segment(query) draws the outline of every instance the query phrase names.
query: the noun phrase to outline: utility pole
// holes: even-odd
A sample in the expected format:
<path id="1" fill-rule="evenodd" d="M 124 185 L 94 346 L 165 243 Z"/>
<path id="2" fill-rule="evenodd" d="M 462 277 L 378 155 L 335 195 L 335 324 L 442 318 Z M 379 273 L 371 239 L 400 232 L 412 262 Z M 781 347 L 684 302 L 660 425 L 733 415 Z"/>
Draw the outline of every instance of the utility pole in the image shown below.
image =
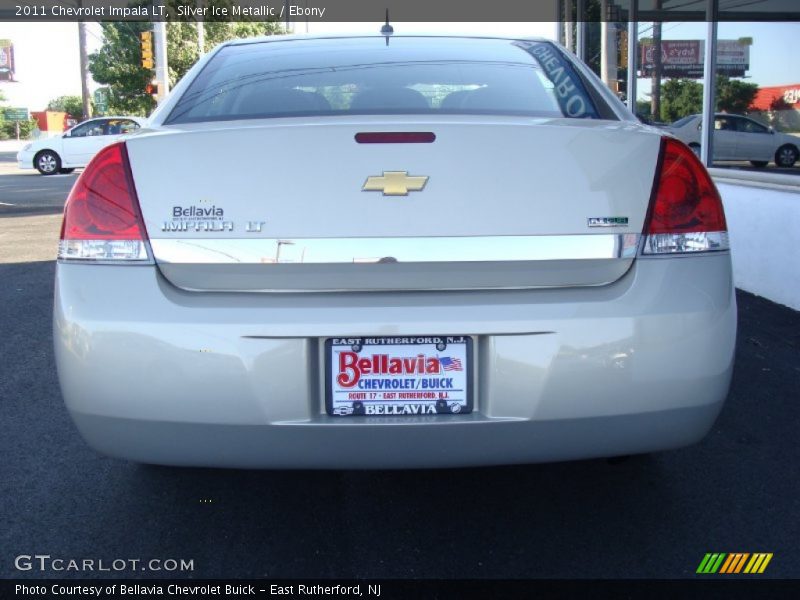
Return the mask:
<path id="1" fill-rule="evenodd" d="M 660 119 L 661 80 L 662 76 L 662 46 L 661 42 L 662 34 L 662 21 L 655 21 L 653 24 L 653 69 L 651 97 L 651 116 L 654 122 Z M 662 9 L 661 0 L 655 0 L 654 6 L 654 10 L 659 11 Z"/>
<path id="2" fill-rule="evenodd" d="M 204 23 L 202 20 L 198 20 L 196 26 L 197 24 L 198 38 L 198 53 L 199 57 L 202 57 L 204 53 L 205 38 L 204 31 Z"/>
<path id="3" fill-rule="evenodd" d="M 706 16 L 707 26 L 707 37 L 705 46 L 704 61 L 703 106 L 702 120 L 701 161 L 708 167 L 713 166 L 713 152 L 715 112 L 715 81 L 716 69 L 718 1 L 714 0 L 707 0 Z"/>
<path id="4" fill-rule="evenodd" d="M 169 78 L 167 52 L 167 45 L 166 24 L 164 20 L 154 22 L 154 38 L 156 65 L 156 82 L 158 87 L 157 102 L 160 104 L 169 92 Z"/>
<path id="5" fill-rule="evenodd" d="M 611 14 L 610 0 L 602 0 L 601 7 L 601 79 L 612 91 L 617 92 L 617 52 L 616 17 Z"/>
<path id="6" fill-rule="evenodd" d="M 80 69 L 81 73 L 82 107 L 83 113 L 82 118 L 85 120 L 91 117 L 91 109 L 88 79 L 88 59 L 86 43 L 86 23 L 82 21 L 78 22 L 79 44 Z M 79 6 L 82 4 L 79 1 Z"/>
<path id="7" fill-rule="evenodd" d="M 566 48 L 573 53 L 575 50 L 574 40 L 572 8 L 572 0 L 565 0 L 564 5 L 564 20 L 565 32 Z"/>
<path id="8" fill-rule="evenodd" d="M 558 15 L 557 19 L 555 23 L 556 35 L 557 42 L 561 45 L 565 45 L 564 8 L 565 0 L 556 0 L 557 5 L 557 9 L 556 14 Z"/>
<path id="9" fill-rule="evenodd" d="M 627 83 L 626 95 L 629 109 L 633 115 L 637 115 L 637 108 L 636 104 L 637 96 L 637 61 L 638 39 L 638 0 L 631 0 L 628 16 L 628 42 Z"/>
<path id="10" fill-rule="evenodd" d="M 582 62 L 586 62 L 586 47 L 587 43 L 586 36 L 587 31 L 586 26 L 586 0 L 577 0 L 576 9 L 576 28 L 577 32 L 576 39 L 576 55 Z"/>
<path id="11" fill-rule="evenodd" d="M 205 38 L 204 29 L 204 20 L 199 11 L 198 11 L 196 23 L 198 36 L 198 56 L 201 57 L 204 55 Z M 197 7 L 202 8 L 204 4 L 204 0 L 197 0 Z"/>

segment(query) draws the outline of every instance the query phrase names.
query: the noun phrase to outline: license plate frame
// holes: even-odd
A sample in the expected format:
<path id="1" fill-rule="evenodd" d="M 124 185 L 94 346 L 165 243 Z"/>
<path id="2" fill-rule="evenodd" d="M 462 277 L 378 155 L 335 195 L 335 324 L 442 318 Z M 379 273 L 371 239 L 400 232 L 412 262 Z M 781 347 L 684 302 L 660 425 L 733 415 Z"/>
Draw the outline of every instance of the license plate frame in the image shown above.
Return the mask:
<path id="1" fill-rule="evenodd" d="M 473 363 L 473 337 L 465 335 L 428 335 L 424 336 L 393 336 L 331 337 L 324 340 L 325 408 L 328 415 L 334 417 L 380 416 L 433 416 L 470 414 L 474 407 Z M 369 366 L 363 373 L 357 363 L 368 358 Z M 344 386 L 333 381 L 344 374 L 344 382 L 351 385 Z M 433 372 L 434 363 L 428 359 L 436 359 L 438 372 Z M 365 389 L 358 384 L 380 386 Z M 340 352 L 349 352 L 344 358 L 338 356 Z M 417 360 L 421 354 L 423 358 L 422 364 Z M 431 386 L 436 381 L 440 386 Z M 341 371 L 342 364 L 348 365 Z M 393 358 L 402 362 L 392 362 Z"/>

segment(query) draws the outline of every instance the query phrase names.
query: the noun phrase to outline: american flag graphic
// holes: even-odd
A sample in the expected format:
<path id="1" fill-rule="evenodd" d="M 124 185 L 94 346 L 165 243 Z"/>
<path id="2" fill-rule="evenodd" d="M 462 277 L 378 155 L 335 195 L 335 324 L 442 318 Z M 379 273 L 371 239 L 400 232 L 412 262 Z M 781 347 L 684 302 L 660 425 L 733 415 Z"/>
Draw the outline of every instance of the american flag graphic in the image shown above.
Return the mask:
<path id="1" fill-rule="evenodd" d="M 444 371 L 462 371 L 462 364 L 460 359 L 456 358 L 455 359 L 448 357 L 441 357 L 439 360 L 443 367 Z"/>

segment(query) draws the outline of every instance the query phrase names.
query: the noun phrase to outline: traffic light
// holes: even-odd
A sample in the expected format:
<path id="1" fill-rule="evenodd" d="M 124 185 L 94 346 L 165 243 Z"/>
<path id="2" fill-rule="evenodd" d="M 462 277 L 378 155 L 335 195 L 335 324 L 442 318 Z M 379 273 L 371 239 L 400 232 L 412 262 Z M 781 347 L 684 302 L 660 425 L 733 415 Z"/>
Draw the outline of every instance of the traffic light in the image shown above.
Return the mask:
<path id="1" fill-rule="evenodd" d="M 144 31 L 140 33 L 141 47 L 141 66 L 148 69 L 152 69 L 154 65 L 153 44 L 152 46 L 153 36 L 152 31 Z"/>
<path id="2" fill-rule="evenodd" d="M 150 83 L 146 84 L 145 89 L 146 93 L 152 95 L 157 96 L 159 93 L 159 89 L 158 84 L 154 83 Z"/>
<path id="3" fill-rule="evenodd" d="M 619 36 L 620 67 L 627 68 L 628 58 L 628 34 L 627 30 L 622 29 Z"/>

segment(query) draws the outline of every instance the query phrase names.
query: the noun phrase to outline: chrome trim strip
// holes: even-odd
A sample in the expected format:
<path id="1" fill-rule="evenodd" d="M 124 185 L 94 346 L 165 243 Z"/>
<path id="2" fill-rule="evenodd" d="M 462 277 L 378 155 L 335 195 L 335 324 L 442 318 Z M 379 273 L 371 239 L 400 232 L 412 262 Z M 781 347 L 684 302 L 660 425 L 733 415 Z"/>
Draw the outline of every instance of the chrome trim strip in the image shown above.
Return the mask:
<path id="1" fill-rule="evenodd" d="M 635 257 L 640 238 L 638 234 L 580 234 L 576 235 L 432 237 L 352 238 L 234 238 L 150 239 L 156 262 L 180 264 L 218 264 L 222 263 L 257 264 L 339 264 L 392 262 L 415 263 L 448 262 L 502 262 L 631 258 Z"/>

